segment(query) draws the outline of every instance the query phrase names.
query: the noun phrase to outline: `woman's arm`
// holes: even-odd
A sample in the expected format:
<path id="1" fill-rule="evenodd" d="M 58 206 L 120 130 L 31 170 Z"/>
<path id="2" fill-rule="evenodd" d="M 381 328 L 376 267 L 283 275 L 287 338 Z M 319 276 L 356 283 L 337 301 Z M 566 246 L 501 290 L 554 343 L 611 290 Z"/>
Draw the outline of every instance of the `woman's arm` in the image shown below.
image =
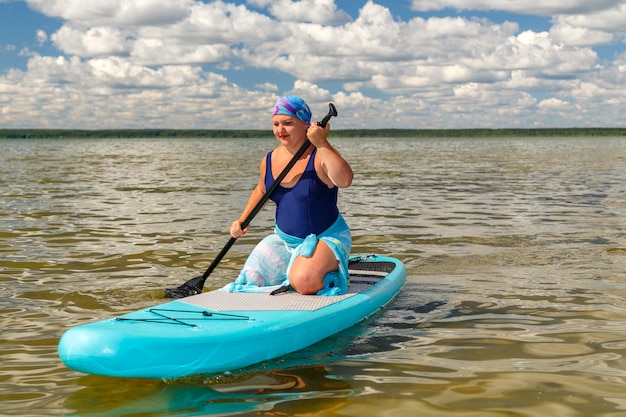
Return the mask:
<path id="1" fill-rule="evenodd" d="M 312 124 L 307 132 L 307 136 L 311 142 L 317 149 L 317 154 L 320 158 L 327 181 L 323 177 L 319 177 L 329 186 L 336 186 L 340 188 L 345 188 L 351 185 L 353 178 L 353 172 L 349 164 L 327 140 L 328 133 L 330 130 L 330 126 L 328 123 L 325 128 Z"/>

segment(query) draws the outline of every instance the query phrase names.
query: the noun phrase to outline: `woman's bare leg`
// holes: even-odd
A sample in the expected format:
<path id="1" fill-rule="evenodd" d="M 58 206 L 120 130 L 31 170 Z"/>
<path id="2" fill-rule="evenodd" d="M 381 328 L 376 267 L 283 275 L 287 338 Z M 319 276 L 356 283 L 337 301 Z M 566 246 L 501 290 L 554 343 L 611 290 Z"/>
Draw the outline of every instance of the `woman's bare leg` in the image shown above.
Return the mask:
<path id="1" fill-rule="evenodd" d="M 334 253 L 325 242 L 319 240 L 313 252 L 311 257 L 298 256 L 292 265 L 289 275 L 289 282 L 294 289 L 302 294 L 309 295 L 315 294 L 324 288 L 324 276 L 329 272 L 338 270 L 339 265 Z"/>

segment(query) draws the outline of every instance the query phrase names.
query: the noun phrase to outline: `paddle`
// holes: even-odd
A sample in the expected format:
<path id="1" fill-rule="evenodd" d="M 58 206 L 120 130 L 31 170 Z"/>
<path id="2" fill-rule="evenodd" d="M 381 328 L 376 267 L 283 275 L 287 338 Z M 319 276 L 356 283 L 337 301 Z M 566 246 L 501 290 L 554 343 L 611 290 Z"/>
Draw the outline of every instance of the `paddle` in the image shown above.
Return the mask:
<path id="1" fill-rule="evenodd" d="M 236 241 L 236 238 L 231 237 L 227 243 L 210 265 L 203 275 L 191 279 L 178 287 L 166 288 L 165 295 L 168 298 L 180 298 L 201 293 L 206 280 L 219 263 Z M 310 145 L 310 141 L 307 138 L 305 141 L 282 171 L 252 210 L 244 220 L 241 225 L 242 229 L 247 227 L 262 208 L 272 194 L 302 155 L 306 152 Z M 337 116 L 337 110 L 333 104 L 329 102 L 329 111 L 322 120 L 316 123 L 324 128 L 332 116 Z"/>

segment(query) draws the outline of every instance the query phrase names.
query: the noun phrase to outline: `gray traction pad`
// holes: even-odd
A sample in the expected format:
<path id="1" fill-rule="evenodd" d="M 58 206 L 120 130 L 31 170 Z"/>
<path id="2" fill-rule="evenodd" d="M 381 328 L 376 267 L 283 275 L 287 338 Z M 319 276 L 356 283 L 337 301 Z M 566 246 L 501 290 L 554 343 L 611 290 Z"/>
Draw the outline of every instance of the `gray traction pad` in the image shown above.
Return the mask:
<path id="1" fill-rule="evenodd" d="M 271 295 L 267 293 L 228 293 L 217 290 L 196 295 L 182 299 L 181 301 L 196 306 L 219 312 L 248 311 L 284 311 L 289 310 L 314 311 L 322 308 L 354 295 L 355 294 L 347 294 L 340 296 L 327 296 L 303 295 L 296 292 L 291 292 L 275 295 Z"/>
<path id="2" fill-rule="evenodd" d="M 350 283 L 348 294 L 337 296 L 327 296 L 303 295 L 293 291 L 275 295 L 267 293 L 228 293 L 217 290 L 203 293 L 185 298 L 180 301 L 212 311 L 221 312 L 246 311 L 286 311 L 290 310 L 309 311 L 314 311 L 333 304 L 364 291 L 382 279 L 394 268 L 388 265 L 380 271 L 382 265 L 376 265 L 385 263 L 351 262 L 350 269 Z"/>

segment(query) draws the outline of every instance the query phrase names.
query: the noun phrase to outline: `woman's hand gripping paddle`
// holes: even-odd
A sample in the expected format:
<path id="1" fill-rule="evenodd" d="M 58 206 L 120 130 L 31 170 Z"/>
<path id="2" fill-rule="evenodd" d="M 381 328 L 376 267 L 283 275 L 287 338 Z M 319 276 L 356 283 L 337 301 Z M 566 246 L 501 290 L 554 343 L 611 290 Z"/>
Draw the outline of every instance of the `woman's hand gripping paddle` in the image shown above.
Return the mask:
<path id="1" fill-rule="evenodd" d="M 236 241 L 236 238 L 231 237 L 227 243 L 210 265 L 203 275 L 191 279 L 178 287 L 166 288 L 165 295 L 168 298 L 180 298 L 201 293 L 204 285 L 209 276 Z M 242 229 L 247 227 L 262 208 L 272 194 L 302 155 L 306 152 L 310 145 L 310 141 L 306 139 L 302 146 L 298 150 L 273 183 L 241 224 Z M 316 124 L 324 128 L 332 116 L 337 116 L 337 110 L 333 104 L 329 102 L 329 110 L 325 117 Z"/>

